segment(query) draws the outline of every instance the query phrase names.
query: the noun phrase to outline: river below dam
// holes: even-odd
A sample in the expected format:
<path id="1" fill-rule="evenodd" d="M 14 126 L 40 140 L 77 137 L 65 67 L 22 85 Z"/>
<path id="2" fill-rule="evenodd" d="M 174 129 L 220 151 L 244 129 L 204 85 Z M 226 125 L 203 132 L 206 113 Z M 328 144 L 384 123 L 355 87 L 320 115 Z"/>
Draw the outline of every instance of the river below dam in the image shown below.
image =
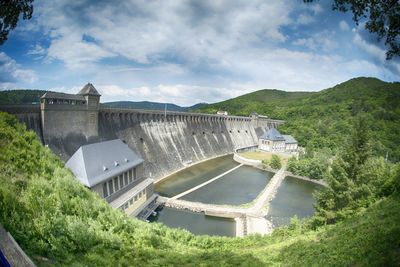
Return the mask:
<path id="1" fill-rule="evenodd" d="M 178 199 L 195 202 L 200 202 L 208 204 L 227 205 L 242 205 L 253 201 L 266 186 L 274 174 L 270 172 L 247 166 L 241 166 L 233 160 L 232 154 L 216 158 L 191 166 L 164 179 L 155 185 L 155 191 L 162 196 L 173 197 L 181 194 L 186 191 L 220 175 L 227 173 L 216 180 L 182 196 Z M 314 200 L 312 193 L 320 187 L 310 182 L 291 177 L 286 177 L 279 188 L 275 198 L 271 201 L 267 219 L 271 220 L 274 226 L 279 226 L 287 224 L 292 216 L 297 215 L 300 219 L 314 214 L 313 206 Z M 202 213 L 197 213 L 163 207 L 158 210 L 158 214 L 149 220 L 157 221 L 174 228 L 183 228 L 195 234 L 202 234 L 228 236 L 235 236 L 235 220 L 207 216 Z"/>
<path id="2" fill-rule="evenodd" d="M 270 202 L 267 219 L 270 220 L 275 227 L 281 226 L 289 224 L 292 217 L 296 215 L 300 219 L 312 216 L 314 213 L 314 208 L 315 200 L 313 196 L 313 193 L 323 188 L 323 186 L 318 184 L 293 177 L 287 176 L 282 182 L 274 199 Z"/>
<path id="3" fill-rule="evenodd" d="M 173 228 L 178 228 L 185 229 L 189 231 L 194 234 L 201 235 L 211 235 L 226 236 L 230 236 L 234 237 L 236 234 L 236 224 L 234 220 L 230 219 L 207 216 L 202 213 L 198 213 L 187 211 L 179 210 L 165 207 L 159 211 L 157 216 L 151 219 L 156 221 L 161 222 L 166 225 Z"/>

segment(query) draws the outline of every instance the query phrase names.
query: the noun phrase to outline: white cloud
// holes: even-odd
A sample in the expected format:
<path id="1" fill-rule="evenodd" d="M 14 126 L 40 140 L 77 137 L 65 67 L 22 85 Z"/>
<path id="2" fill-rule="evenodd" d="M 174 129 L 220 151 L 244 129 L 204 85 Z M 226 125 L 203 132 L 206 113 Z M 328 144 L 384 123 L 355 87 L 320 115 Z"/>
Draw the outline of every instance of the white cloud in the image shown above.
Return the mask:
<path id="1" fill-rule="evenodd" d="M 310 7 L 311 9 L 314 13 L 316 15 L 321 14 L 324 10 L 320 4 L 314 4 Z"/>
<path id="2" fill-rule="evenodd" d="M 47 50 L 47 59 L 51 61 L 51 60 L 56 59 L 60 60 L 64 62 L 68 68 L 73 69 L 82 69 L 90 67 L 94 63 L 106 58 L 113 57 L 114 55 L 113 53 L 108 51 L 100 46 L 94 43 L 84 41 L 79 34 L 70 32 L 58 38 L 53 39 L 50 46 Z"/>
<path id="3" fill-rule="evenodd" d="M 0 89 L 6 89 L 15 88 L 16 84 L 29 84 L 33 83 L 37 81 L 37 77 L 34 71 L 29 69 L 22 68 L 15 60 L 11 58 L 3 52 L 0 52 Z"/>
<path id="4" fill-rule="evenodd" d="M 397 80 L 400 75 L 400 63 L 397 59 L 390 60 L 386 60 L 386 51 L 381 47 L 375 44 L 368 42 L 361 36 L 360 31 L 362 31 L 362 27 L 361 29 L 359 25 L 359 28 L 354 30 L 355 34 L 353 39 L 353 43 L 364 51 L 369 54 L 372 59 L 375 63 L 386 67 L 381 69 L 382 73 L 389 77 L 397 75 Z"/>
<path id="5" fill-rule="evenodd" d="M 339 22 L 339 28 L 343 31 L 349 31 L 350 29 L 350 28 L 346 21 L 343 20 Z"/>
<path id="6" fill-rule="evenodd" d="M 292 44 L 298 46 L 302 46 L 306 47 L 311 50 L 315 51 L 317 50 L 331 53 L 335 51 L 334 50 L 338 46 L 335 40 L 334 32 L 330 31 L 323 31 L 315 34 L 312 34 L 311 37 L 305 38 L 300 38 L 293 41 Z"/>
<path id="7" fill-rule="evenodd" d="M 275 88 L 287 90 L 320 90 L 358 75 L 367 76 L 382 76 L 382 66 L 356 56 L 351 59 L 339 55 L 347 55 L 358 50 L 342 41 L 355 33 L 347 30 L 348 25 L 334 16 L 326 16 L 320 4 L 301 5 L 289 0 L 278 1 L 248 0 L 216 0 L 193 1 L 179 0 L 149 1 L 143 0 L 115 1 L 99 0 L 95 2 L 88 0 L 71 1 L 60 0 L 37 3 L 32 24 L 39 28 L 44 40 L 34 41 L 47 46 L 34 45 L 27 55 L 39 56 L 45 53 L 44 62 L 60 61 L 66 68 L 54 64 L 56 68 L 45 73 L 49 82 L 64 91 L 75 93 L 89 80 L 103 92 L 102 101 L 120 100 L 173 102 L 182 105 L 191 105 L 197 102 L 214 102 L 263 88 Z M 369 48 L 361 39 L 355 41 L 356 46 L 372 53 L 375 48 Z M 382 52 L 374 51 L 380 56 Z"/>
<path id="8" fill-rule="evenodd" d="M 302 25 L 307 25 L 315 21 L 315 20 L 312 16 L 305 14 L 300 14 L 297 20 L 297 24 L 298 23 Z"/>
<path id="9" fill-rule="evenodd" d="M 206 102 L 210 103 L 219 101 L 240 95 L 242 93 L 242 89 L 235 90 L 224 88 L 209 87 L 190 85 L 180 84 L 170 85 L 161 84 L 154 86 L 148 86 L 127 88 L 116 85 L 97 85 L 96 87 L 102 95 L 102 101 L 104 102 L 108 101 L 119 100 L 123 97 L 124 100 L 137 101 L 148 101 L 172 103 L 183 106 L 189 106 L 195 104 L 195 103 Z"/>
<path id="10" fill-rule="evenodd" d="M 40 44 L 36 44 L 36 45 L 31 47 L 31 48 L 26 54 L 34 57 L 35 60 L 41 59 L 45 58 L 44 57 L 47 53 L 46 49 L 42 46 Z"/>
<path id="11" fill-rule="evenodd" d="M 218 61 L 222 54 L 231 53 L 239 49 L 247 49 L 255 44 L 263 44 L 284 41 L 286 37 L 280 32 L 280 27 L 291 22 L 290 16 L 291 6 L 287 0 L 268 3 L 260 0 L 249 3 L 243 0 L 233 3 L 227 0 L 219 1 L 169 1 L 155 2 L 141 0 L 115 4 L 101 1 L 96 5 L 89 1 L 82 1 L 76 4 L 69 2 L 59 1 L 38 5 L 36 10 L 39 24 L 52 39 L 48 51 L 48 58 L 62 60 L 69 68 L 74 69 L 117 55 L 141 64 L 152 64 L 161 61 L 172 54 L 182 60 L 198 64 L 204 61 Z M 83 40 L 84 35 L 92 38 L 96 42 L 87 42 Z"/>

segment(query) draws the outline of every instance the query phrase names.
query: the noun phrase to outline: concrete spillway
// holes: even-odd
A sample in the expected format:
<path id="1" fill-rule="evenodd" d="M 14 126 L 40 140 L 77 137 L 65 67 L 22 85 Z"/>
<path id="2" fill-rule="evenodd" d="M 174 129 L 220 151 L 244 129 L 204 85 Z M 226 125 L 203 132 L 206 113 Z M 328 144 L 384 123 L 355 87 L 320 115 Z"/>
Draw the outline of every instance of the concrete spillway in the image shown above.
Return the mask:
<path id="1" fill-rule="evenodd" d="M 209 158 L 230 153 L 236 148 L 256 145 L 258 140 L 258 136 L 253 125 L 249 119 L 243 117 L 234 119 L 232 118 L 215 117 L 199 114 L 191 116 L 187 115 L 175 114 L 167 115 L 165 120 L 163 113 L 155 114 L 123 113 L 112 112 L 105 110 L 101 110 L 99 114 L 99 137 L 102 139 L 108 139 L 119 138 L 124 141 L 134 150 L 142 156 L 145 162 L 145 170 L 148 175 L 153 178 L 158 179 L 188 165 L 188 163 L 194 163 Z"/>

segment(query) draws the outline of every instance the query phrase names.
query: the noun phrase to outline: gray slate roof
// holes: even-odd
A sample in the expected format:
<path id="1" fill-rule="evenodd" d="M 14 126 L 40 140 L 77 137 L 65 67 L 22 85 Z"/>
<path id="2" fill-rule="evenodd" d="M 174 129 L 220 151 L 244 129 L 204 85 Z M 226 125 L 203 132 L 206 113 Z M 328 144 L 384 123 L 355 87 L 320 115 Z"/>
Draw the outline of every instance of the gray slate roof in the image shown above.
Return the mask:
<path id="1" fill-rule="evenodd" d="M 285 143 L 288 144 L 294 144 L 298 143 L 294 138 L 293 136 L 289 135 L 283 135 L 284 139 L 285 139 Z"/>
<path id="2" fill-rule="evenodd" d="M 144 161 L 124 143 L 119 138 L 114 140 L 108 141 L 81 146 L 66 163 L 66 167 L 70 169 L 75 175 L 77 179 L 87 187 L 92 187 L 107 180 L 140 164 Z"/>
<path id="3" fill-rule="evenodd" d="M 42 96 L 40 97 L 43 99 L 55 99 L 70 100 L 74 100 L 85 101 L 85 99 L 83 95 L 68 94 L 64 93 L 54 92 L 47 92 Z"/>
<path id="4" fill-rule="evenodd" d="M 275 141 L 284 141 L 285 139 L 279 132 L 276 128 L 271 128 L 260 137 L 262 139 L 270 140 Z"/>
<path id="5" fill-rule="evenodd" d="M 93 85 L 94 84 L 88 83 L 78 92 L 78 95 L 91 95 L 100 96 L 99 92 L 96 89 Z"/>

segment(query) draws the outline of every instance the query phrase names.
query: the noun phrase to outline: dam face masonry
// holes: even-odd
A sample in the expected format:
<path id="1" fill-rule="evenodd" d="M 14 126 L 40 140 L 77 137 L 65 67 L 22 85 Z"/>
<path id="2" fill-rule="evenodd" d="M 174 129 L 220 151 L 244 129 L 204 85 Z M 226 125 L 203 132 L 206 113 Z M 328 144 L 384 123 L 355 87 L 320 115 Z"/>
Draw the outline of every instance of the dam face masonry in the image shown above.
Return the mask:
<path id="1" fill-rule="evenodd" d="M 275 128 L 284 121 L 269 119 L 263 116 L 253 115 L 248 117 L 179 112 L 105 108 L 100 107 L 100 95 L 92 84 L 88 84 L 76 95 L 57 93 L 45 94 L 41 99 L 41 105 L 20 107 L 16 106 L 0 107 L 0 109 L 14 114 L 31 129 L 36 132 L 44 144 L 49 146 L 55 154 L 59 155 L 66 162 L 80 146 L 91 143 L 119 138 L 144 159 L 144 172 L 146 176 L 156 180 L 198 161 L 234 152 L 238 148 L 257 145 L 259 136 L 267 129 Z"/>

